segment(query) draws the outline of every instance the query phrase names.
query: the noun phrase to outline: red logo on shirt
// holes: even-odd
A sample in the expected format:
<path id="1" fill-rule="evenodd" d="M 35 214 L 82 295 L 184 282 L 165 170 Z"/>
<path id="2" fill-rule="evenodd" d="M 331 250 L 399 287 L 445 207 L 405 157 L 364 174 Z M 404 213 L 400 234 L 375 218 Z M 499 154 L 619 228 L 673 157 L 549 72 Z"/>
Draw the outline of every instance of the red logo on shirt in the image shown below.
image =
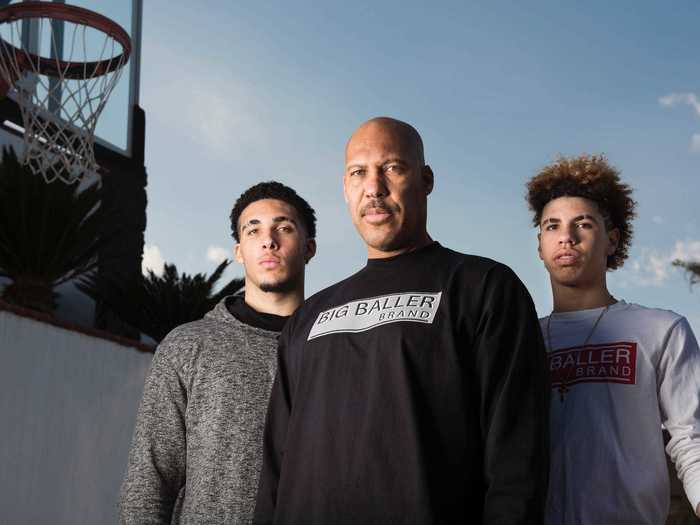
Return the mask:
<path id="1" fill-rule="evenodd" d="M 570 385 L 586 382 L 596 382 L 630 384 L 635 384 L 637 344 L 629 342 L 612 343 L 589 345 L 562 349 L 552 352 L 548 355 L 551 386 Z"/>

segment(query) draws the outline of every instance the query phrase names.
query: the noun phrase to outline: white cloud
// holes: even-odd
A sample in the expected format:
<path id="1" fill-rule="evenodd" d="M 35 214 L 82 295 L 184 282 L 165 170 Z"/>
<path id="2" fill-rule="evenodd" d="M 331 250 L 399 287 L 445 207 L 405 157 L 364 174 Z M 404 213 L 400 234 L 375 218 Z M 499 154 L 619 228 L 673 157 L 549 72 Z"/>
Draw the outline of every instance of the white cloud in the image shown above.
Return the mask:
<path id="1" fill-rule="evenodd" d="M 677 241 L 672 251 L 664 252 L 647 248 L 643 248 L 640 256 L 631 259 L 626 262 L 622 269 L 614 273 L 612 279 L 617 284 L 623 287 L 662 287 L 678 270 L 672 266 L 672 262 L 677 259 L 686 260 L 700 260 L 700 240 L 689 240 L 687 241 Z"/>
<path id="2" fill-rule="evenodd" d="M 650 250 L 644 250 L 640 258 L 632 261 L 631 267 L 635 275 L 633 282 L 634 285 L 643 287 L 648 286 L 661 286 L 666 282 L 670 274 L 672 260 L 668 256 L 658 252 Z"/>
<path id="3" fill-rule="evenodd" d="M 697 115 L 700 116 L 700 102 L 694 93 L 672 93 L 671 94 L 663 96 L 658 99 L 661 105 L 667 107 L 672 107 L 682 103 L 692 107 Z"/>
<path id="4" fill-rule="evenodd" d="M 677 241 L 673 252 L 671 255 L 671 260 L 679 259 L 684 260 L 700 260 L 700 241 L 696 240 L 694 241 Z"/>
<path id="5" fill-rule="evenodd" d="M 142 268 L 142 272 L 145 276 L 149 270 L 153 271 L 156 275 L 161 276 L 163 273 L 165 263 L 158 246 L 154 245 L 145 245 L 143 251 Z"/>
<path id="6" fill-rule="evenodd" d="M 173 56 L 172 50 L 151 39 L 149 43 L 149 56 L 158 66 L 148 72 L 148 76 L 159 81 L 142 81 L 142 98 L 148 106 L 149 116 L 172 132 L 182 134 L 210 156 L 229 160 L 243 154 L 250 148 L 263 143 L 265 134 L 260 120 L 265 110 L 254 88 L 227 71 L 221 71 L 220 64 L 207 63 L 198 56 Z"/>
<path id="7" fill-rule="evenodd" d="M 691 139 L 691 143 L 690 147 L 691 151 L 696 153 L 700 153 L 700 133 L 696 133 L 692 135 Z"/>
<path id="8" fill-rule="evenodd" d="M 222 247 L 218 246 L 209 246 L 207 250 L 207 259 L 213 263 L 220 264 L 224 260 L 231 258 L 228 250 Z"/>
<path id="9" fill-rule="evenodd" d="M 700 116 L 700 101 L 696 95 L 692 93 L 673 93 L 660 97 L 658 100 L 661 105 L 665 107 L 673 107 L 680 104 L 684 104 L 690 106 L 699 118 Z M 690 150 L 695 153 L 700 153 L 700 133 L 696 133 L 691 136 Z"/>
<path id="10" fill-rule="evenodd" d="M 251 103 L 235 99 L 241 95 L 235 93 L 235 89 L 224 90 L 218 89 L 229 84 L 224 83 L 218 88 L 209 84 L 202 83 L 196 90 L 200 93 L 196 101 L 191 99 L 185 113 L 190 138 L 214 154 L 224 157 L 233 153 L 244 151 L 248 146 L 262 142 L 262 130 L 251 111 Z"/>

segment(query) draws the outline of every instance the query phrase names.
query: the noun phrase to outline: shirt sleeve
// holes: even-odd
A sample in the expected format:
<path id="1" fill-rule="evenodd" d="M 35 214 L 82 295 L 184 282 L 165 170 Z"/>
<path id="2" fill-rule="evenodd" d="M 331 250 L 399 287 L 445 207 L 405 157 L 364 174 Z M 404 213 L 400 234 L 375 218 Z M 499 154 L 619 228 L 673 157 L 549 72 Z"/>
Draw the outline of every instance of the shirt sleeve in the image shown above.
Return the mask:
<path id="1" fill-rule="evenodd" d="M 676 467 L 677 473 L 694 511 L 700 502 L 700 350 L 696 339 L 686 319 L 682 318 L 670 329 L 659 366 L 659 400 L 664 424 L 671 437 L 666 449 Z"/>
<path id="2" fill-rule="evenodd" d="M 287 430 L 292 406 L 289 362 L 287 354 L 290 327 L 292 323 L 290 319 L 280 337 L 278 347 L 278 362 L 277 371 L 271 393 L 266 420 L 263 443 L 263 460 L 259 483 L 253 523 L 257 525 L 265 525 L 272 524 L 274 519 L 277 499 L 277 493 L 287 434 Z"/>
<path id="3" fill-rule="evenodd" d="M 549 449 L 548 438 L 549 390 L 546 372 L 546 354 L 536 313 L 530 295 L 515 274 L 507 266 L 499 265 L 489 270 L 486 278 L 475 335 L 476 368 L 480 389 L 480 415 L 484 454 L 484 470 L 485 494 L 483 523 L 516 525 L 542 523 L 547 486 Z"/>
<path id="4" fill-rule="evenodd" d="M 185 482 L 186 435 L 185 414 L 187 401 L 186 390 L 179 375 L 165 354 L 162 343 L 155 355 L 145 384 L 144 391 L 137 418 L 134 436 L 130 450 L 127 474 L 122 486 L 120 501 L 120 524 L 125 525 L 170 525 L 175 502 Z"/>

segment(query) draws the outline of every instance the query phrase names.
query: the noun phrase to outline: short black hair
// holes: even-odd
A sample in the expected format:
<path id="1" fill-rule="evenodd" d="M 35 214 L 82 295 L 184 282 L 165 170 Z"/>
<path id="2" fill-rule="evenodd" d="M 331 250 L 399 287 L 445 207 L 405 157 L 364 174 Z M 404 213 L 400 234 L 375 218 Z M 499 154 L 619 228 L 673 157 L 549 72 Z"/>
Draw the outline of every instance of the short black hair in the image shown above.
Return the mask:
<path id="1" fill-rule="evenodd" d="M 251 187 L 242 193 L 234 205 L 230 216 L 232 235 L 236 242 L 240 242 L 238 227 L 240 216 L 246 207 L 256 201 L 266 199 L 275 199 L 285 202 L 295 208 L 301 219 L 305 228 L 307 234 L 310 239 L 315 239 L 316 233 L 316 219 L 314 209 L 309 205 L 307 201 L 298 195 L 295 190 L 281 183 L 274 181 L 268 181 L 259 183 Z"/>

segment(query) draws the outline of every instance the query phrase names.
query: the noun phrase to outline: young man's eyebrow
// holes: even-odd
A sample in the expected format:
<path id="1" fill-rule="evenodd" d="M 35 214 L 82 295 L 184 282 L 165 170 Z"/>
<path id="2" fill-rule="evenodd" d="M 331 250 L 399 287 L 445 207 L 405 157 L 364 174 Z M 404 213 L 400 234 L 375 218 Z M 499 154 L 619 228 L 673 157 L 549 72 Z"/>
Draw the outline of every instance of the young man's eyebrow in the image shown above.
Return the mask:
<path id="1" fill-rule="evenodd" d="M 295 225 L 297 225 L 297 223 L 294 219 L 287 216 L 278 216 L 273 218 L 273 222 L 275 223 L 282 222 L 290 222 Z"/>
<path id="2" fill-rule="evenodd" d="M 587 219 L 597 223 L 599 222 L 594 216 L 586 214 L 581 214 L 583 215 L 578 216 L 573 219 L 574 222 L 576 222 Z"/>
<path id="3" fill-rule="evenodd" d="M 297 224 L 296 220 L 292 218 L 287 216 L 281 215 L 282 216 L 277 216 L 272 219 L 272 223 L 289 222 L 296 226 Z M 241 231 L 243 231 L 249 226 L 258 225 L 262 222 L 258 219 L 251 219 L 241 226 Z"/>
<path id="4" fill-rule="evenodd" d="M 588 214 L 583 214 L 574 218 L 571 222 L 577 222 L 583 220 L 590 220 L 598 225 L 599 221 L 593 216 Z M 560 223 L 561 219 L 553 217 L 549 217 L 542 220 L 540 224 L 541 226 L 547 223 Z"/>
<path id="5" fill-rule="evenodd" d="M 241 231 L 245 230 L 245 228 L 249 226 L 256 225 L 260 224 L 260 221 L 257 219 L 251 219 L 241 226 Z"/>

